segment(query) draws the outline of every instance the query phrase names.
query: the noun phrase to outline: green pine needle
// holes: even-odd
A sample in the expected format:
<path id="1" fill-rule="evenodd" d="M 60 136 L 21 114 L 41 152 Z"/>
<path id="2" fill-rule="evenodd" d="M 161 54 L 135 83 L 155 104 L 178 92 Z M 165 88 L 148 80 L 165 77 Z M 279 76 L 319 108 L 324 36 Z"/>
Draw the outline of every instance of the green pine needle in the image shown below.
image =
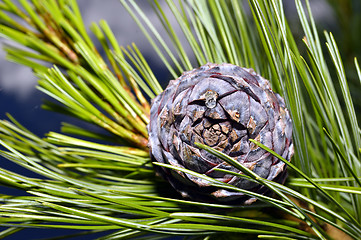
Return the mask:
<path id="1" fill-rule="evenodd" d="M 61 133 L 51 132 L 44 138 L 37 137 L 8 114 L 9 120 L 0 120 L 0 156 L 34 173 L 37 177 L 28 177 L 8 170 L 0 164 L 0 185 L 20 190 L 24 193 L 18 196 L 0 195 L 0 226 L 5 228 L 0 233 L 1 238 L 15 234 L 25 228 L 75 229 L 80 231 L 73 236 L 90 236 L 94 233 L 104 232 L 102 239 L 162 239 L 172 236 L 182 236 L 186 239 L 249 239 L 257 237 L 267 239 L 303 239 L 358 238 L 361 234 L 361 166 L 360 157 L 361 141 L 356 100 L 350 93 L 350 82 L 354 77 L 361 83 L 361 71 L 356 57 L 353 72 L 344 67 L 343 54 L 331 32 L 319 35 L 308 0 L 295 0 L 300 26 L 288 23 L 281 0 L 249 0 L 247 5 L 241 1 L 202 0 L 166 1 L 149 0 L 149 5 L 158 17 L 161 27 L 157 27 L 135 1 L 119 0 L 148 40 L 169 74 L 175 79 L 183 72 L 209 62 L 220 63 L 226 62 L 253 69 L 271 81 L 273 89 L 282 95 L 292 116 L 293 124 L 295 155 L 290 163 L 268 148 L 254 140 L 249 141 L 269 152 L 287 165 L 290 175 L 287 182 L 283 185 L 261 178 L 232 158 L 204 145 L 196 145 L 238 169 L 241 173 L 219 170 L 260 184 L 273 191 L 274 195 L 266 196 L 236 187 L 188 170 L 162 163 L 152 163 L 148 151 L 148 134 L 146 126 L 149 122 L 150 100 L 161 93 L 163 89 L 142 52 L 142 46 L 120 46 L 107 23 L 103 20 L 92 25 L 89 32 L 85 27 L 76 0 L 18 0 L 3 0 L 0 4 L 0 36 L 19 44 L 4 46 L 9 60 L 31 68 L 39 79 L 37 88 L 55 100 L 44 103 L 44 109 L 61 112 L 96 126 L 100 132 L 65 123 Z M 259 200 L 251 205 L 237 205 L 191 201 L 178 196 L 170 186 L 155 174 L 153 165 L 171 169 L 199 179 L 204 184 L 243 193 Z M 100 55 L 92 38 L 100 43 L 104 56 Z M 302 40 L 291 32 L 301 29 Z M 161 28 L 165 31 L 165 35 L 160 34 Z M 361 92 L 359 87 L 353 91 Z"/>

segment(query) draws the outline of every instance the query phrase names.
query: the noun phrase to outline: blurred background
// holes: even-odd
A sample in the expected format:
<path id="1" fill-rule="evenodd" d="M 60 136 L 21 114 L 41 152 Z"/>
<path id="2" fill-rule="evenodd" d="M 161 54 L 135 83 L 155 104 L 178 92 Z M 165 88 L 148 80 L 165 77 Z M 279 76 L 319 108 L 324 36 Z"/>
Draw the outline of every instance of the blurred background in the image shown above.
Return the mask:
<path id="1" fill-rule="evenodd" d="M 42 136 L 50 131 L 60 132 L 61 122 L 75 123 L 75 120 L 63 115 L 42 110 L 41 106 L 44 99 L 50 98 L 36 89 L 37 80 L 30 69 L 7 61 L 4 51 L 0 50 L 0 119 L 6 118 L 5 114 L 9 113 L 22 124 L 37 135 Z M 351 79 L 355 79 L 354 70 L 349 70 L 349 66 L 353 66 L 353 56 L 361 57 L 361 50 L 360 38 L 361 30 L 361 0 L 310 0 L 311 7 L 319 31 L 332 31 L 337 41 L 350 77 L 350 88 L 360 89 L 360 83 Z M 170 80 L 170 76 L 146 39 L 133 20 L 122 7 L 118 0 L 77 0 L 87 28 L 92 23 L 104 19 L 108 22 L 120 44 L 125 46 L 135 42 L 146 58 L 163 86 Z M 298 37 L 300 43 L 303 36 L 297 29 L 301 29 L 298 25 L 298 16 L 292 0 L 284 0 L 285 9 L 293 31 Z M 49 233 L 54 234 L 54 230 L 26 230 L 7 239 L 40 239 L 48 237 Z M 153 23 L 161 29 L 161 25 L 156 16 L 146 1 L 137 1 L 144 10 Z M 27 172 L 0 158 L 2 167 L 24 174 L 30 177 L 34 174 Z M 356 106 L 361 103 L 361 96 L 354 94 Z M 60 231 L 56 234 L 72 233 L 72 231 Z M 4 39 L 0 39 L 0 45 L 8 43 Z M 169 14 L 169 9 L 165 7 L 165 12 Z M 164 1 L 159 1 L 165 6 Z M 84 239 L 78 237 L 74 239 Z"/>
<path id="2" fill-rule="evenodd" d="M 46 96 L 36 89 L 37 80 L 30 69 L 5 60 L 6 57 L 4 52 L 1 48 L 0 53 L 0 119 L 5 118 L 5 113 L 10 113 L 19 121 L 35 133 L 41 135 L 51 130 L 58 131 L 60 126 L 59 121 L 65 120 L 70 121 L 61 115 L 55 113 L 51 113 L 41 110 L 41 105 L 42 101 Z M 90 26 L 91 23 L 104 19 L 108 22 L 121 45 L 125 46 L 135 42 L 147 59 L 157 59 L 157 61 L 148 61 L 160 80 L 163 86 L 170 80 L 166 69 L 162 69 L 163 65 L 144 36 L 128 13 L 124 10 L 118 0 L 107 0 L 103 1 L 91 0 L 78 0 L 79 5 L 86 26 Z M 334 32 L 341 27 L 351 27 L 349 23 L 344 26 L 336 26 L 340 23 L 337 20 L 340 8 L 331 6 L 330 1 L 337 5 L 337 1 L 342 2 L 344 6 L 347 0 L 310 0 L 311 7 L 320 30 L 326 29 L 335 33 L 337 38 L 338 34 Z M 284 1 L 286 13 L 290 18 L 291 23 L 299 24 L 296 11 L 293 1 L 288 0 Z M 148 5 L 146 1 L 137 1 L 145 11 L 148 17 L 161 29 L 160 23 L 152 10 Z M 1 46 L 5 43 L 4 39 L 0 39 Z M 353 14 L 347 14 L 348 19 Z M 39 119 L 46 119 L 46 121 L 39 121 Z M 166 13 L 170 10 L 165 7 Z M 342 23 L 347 21 L 347 19 L 343 19 Z M 293 31 L 298 28 L 292 27 Z M 159 1 L 164 5 L 164 1 Z M 346 51 L 352 51 L 351 48 Z"/>

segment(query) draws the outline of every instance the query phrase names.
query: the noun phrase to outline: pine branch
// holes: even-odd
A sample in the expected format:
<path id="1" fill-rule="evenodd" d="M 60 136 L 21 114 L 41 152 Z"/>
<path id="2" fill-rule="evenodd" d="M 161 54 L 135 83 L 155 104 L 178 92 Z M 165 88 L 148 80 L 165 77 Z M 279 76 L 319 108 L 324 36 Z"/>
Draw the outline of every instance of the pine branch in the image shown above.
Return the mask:
<path id="1" fill-rule="evenodd" d="M 285 16 L 282 1 L 266 0 L 249 0 L 250 15 L 238 1 L 192 0 L 176 3 L 167 0 L 165 6 L 154 0 L 150 4 L 168 35 L 164 37 L 135 1 L 120 1 L 139 26 L 170 73 L 176 78 L 183 72 L 208 62 L 225 62 L 253 68 L 271 81 L 273 89 L 282 94 L 292 115 L 296 154 L 291 163 L 256 141 L 251 141 L 284 162 L 290 170 L 290 180 L 283 185 L 262 178 L 230 157 L 204 145 L 197 145 L 244 173 L 225 172 L 257 183 L 272 191 L 274 195 L 268 196 L 243 189 L 186 169 L 162 163 L 151 163 L 147 146 L 150 100 L 163 91 L 160 85 L 137 45 L 120 47 L 106 21 L 91 25 L 91 29 L 103 48 L 106 56 L 102 57 L 87 32 L 75 0 L 59 1 L 34 0 L 30 3 L 24 0 L 16 1 L 4 0 L 0 5 L 0 35 L 25 47 L 5 46 L 9 59 L 32 68 L 39 79 L 38 88 L 56 100 L 45 104 L 46 109 L 65 113 L 105 129 L 107 134 L 96 133 L 80 127 L 67 124 L 62 127 L 63 133 L 50 132 L 44 140 L 34 135 L 9 115 L 10 121 L 0 120 L 1 156 L 39 175 L 33 179 L 0 167 L 0 181 L 2 185 L 24 191 L 24 196 L 1 195 L 0 226 L 7 227 L 0 235 L 4 237 L 27 228 L 75 229 L 85 231 L 78 234 L 89 234 L 113 230 L 103 239 L 159 239 L 170 236 L 185 236 L 191 239 L 207 239 L 240 236 L 285 239 L 327 239 L 341 233 L 346 237 L 357 239 L 361 235 L 360 130 L 341 56 L 332 34 L 325 32 L 325 40 L 321 41 L 307 0 L 305 9 L 300 0 L 295 0 L 304 36 L 303 41 L 295 38 Z M 211 186 L 243 193 L 259 199 L 252 206 L 200 202 L 182 199 L 167 184 L 154 175 L 153 164 L 194 176 Z M 171 18 L 175 19 L 187 43 L 180 42 Z M 331 65 L 326 61 L 327 55 L 322 50 L 322 41 L 326 41 Z M 361 81 L 360 68 L 355 58 L 356 70 Z M 164 6 L 169 8 L 171 15 L 165 14 Z M 334 67 L 337 76 L 329 74 Z M 339 86 L 341 94 L 336 91 Z"/>
<path id="2" fill-rule="evenodd" d="M 138 83 L 148 93 L 150 97 L 154 97 L 154 93 L 137 77 L 138 82 L 131 85 L 137 90 L 135 97 L 124 78 L 134 78 L 134 70 L 129 64 L 126 68 L 116 65 L 115 53 L 119 62 L 126 62 L 122 53 L 113 35 L 105 22 L 101 22 L 100 27 L 94 24 L 92 29 L 106 51 L 111 67 L 107 67 L 106 60 L 101 57 L 87 33 L 81 18 L 80 12 L 75 1 L 61 2 L 35 1 L 33 6 L 25 1 L 19 2 L 25 11 L 19 9 L 15 11 L 13 3 L 6 1 L 8 13 L 24 19 L 32 27 L 14 25 L 11 21 L 1 27 L 2 31 L 1 35 L 27 47 L 36 53 L 12 47 L 7 49 L 11 59 L 34 69 L 40 79 L 39 89 L 60 102 L 64 106 L 47 105 L 47 109 L 61 110 L 83 120 L 93 123 L 126 140 L 127 143 L 144 149 L 147 144 L 146 124 L 148 123 L 148 112 L 149 106 L 141 92 Z M 49 71 L 36 61 L 41 60 L 58 66 L 53 70 Z M 157 94 L 160 90 L 159 85 L 152 84 L 158 88 L 153 88 Z M 151 74 L 149 66 L 146 71 Z M 147 66 L 144 60 L 141 65 Z"/>

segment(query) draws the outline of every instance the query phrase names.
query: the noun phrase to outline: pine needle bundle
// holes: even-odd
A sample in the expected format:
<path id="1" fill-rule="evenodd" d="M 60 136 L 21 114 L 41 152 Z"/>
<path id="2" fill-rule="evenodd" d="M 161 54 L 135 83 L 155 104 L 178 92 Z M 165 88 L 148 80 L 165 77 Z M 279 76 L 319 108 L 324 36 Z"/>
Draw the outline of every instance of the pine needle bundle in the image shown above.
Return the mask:
<path id="1" fill-rule="evenodd" d="M 270 81 L 273 90 L 283 97 L 292 118 L 295 155 L 290 162 L 256 139 L 250 139 L 251 143 L 269 153 L 287 166 L 289 176 L 284 185 L 261 177 L 240 164 L 233 158 L 207 145 L 197 144 L 198 148 L 208 152 L 243 173 L 238 176 L 261 185 L 273 192 L 271 196 L 252 192 L 187 169 L 153 161 L 149 153 L 147 125 L 150 121 L 151 100 L 163 92 L 160 82 L 137 45 L 121 46 L 105 20 L 91 25 L 90 32 L 86 29 L 76 0 L 2 0 L 0 4 L 0 36 L 17 44 L 5 45 L 8 59 L 32 69 L 39 81 L 37 88 L 53 99 L 44 103 L 44 109 L 66 114 L 97 127 L 100 131 L 64 122 L 61 132 L 50 132 L 44 137 L 35 135 L 10 115 L 0 122 L 1 161 L 10 161 L 37 174 L 38 178 L 25 176 L 6 169 L 0 163 L 0 185 L 21 190 L 22 194 L 14 196 L 1 191 L 0 226 L 4 228 L 0 233 L 1 238 L 17 234 L 27 228 L 72 229 L 77 231 L 63 238 L 79 236 L 92 240 L 94 234 L 102 233 L 101 239 L 164 239 L 178 236 L 183 239 L 359 239 L 361 235 L 361 182 L 360 151 L 361 141 L 358 119 L 348 84 L 350 75 L 361 81 L 361 70 L 355 57 L 351 72 L 346 72 L 334 37 L 331 32 L 318 33 L 308 0 L 295 0 L 302 34 L 301 38 L 291 33 L 296 30 L 288 22 L 281 0 L 224 1 L 220 0 L 186 0 L 177 2 L 168 0 L 163 4 L 156 0 L 149 1 L 150 6 L 159 18 L 167 35 L 161 34 L 135 0 L 120 0 L 121 4 L 133 18 L 159 57 L 151 60 L 162 62 L 164 71 L 168 71 L 172 79 L 176 79 L 184 72 L 209 63 L 227 63 L 252 69 Z M 214 187 L 241 192 L 258 200 L 249 205 L 224 202 L 205 202 L 183 198 L 165 181 L 155 174 L 155 166 L 192 175 Z M 97 49 L 94 41 L 99 41 L 103 49 Z M 181 29 L 181 33 L 174 31 L 176 27 Z M 165 8 L 172 14 L 165 14 Z"/>

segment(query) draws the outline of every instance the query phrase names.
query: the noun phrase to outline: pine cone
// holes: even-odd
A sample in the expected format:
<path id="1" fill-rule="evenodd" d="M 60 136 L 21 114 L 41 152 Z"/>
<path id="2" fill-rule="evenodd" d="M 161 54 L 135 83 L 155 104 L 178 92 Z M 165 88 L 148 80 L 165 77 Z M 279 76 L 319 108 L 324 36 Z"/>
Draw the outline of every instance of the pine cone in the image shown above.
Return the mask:
<path id="1" fill-rule="evenodd" d="M 284 163 L 266 151 L 249 141 L 249 139 L 255 139 L 276 152 L 289 161 L 294 153 L 292 139 L 292 123 L 283 99 L 271 90 L 269 82 L 251 69 L 242 68 L 231 64 L 213 64 L 209 63 L 199 68 L 186 72 L 179 78 L 170 82 L 167 88 L 152 101 L 150 124 L 148 124 L 150 153 L 153 161 L 170 164 L 174 166 L 185 168 L 231 184 L 240 188 L 264 194 L 268 189 L 254 182 L 217 171 L 215 169 L 224 169 L 240 173 L 239 170 L 202 149 L 197 148 L 194 143 L 198 142 L 209 146 L 230 156 L 263 178 L 280 182 L 284 182 L 286 175 L 286 168 Z M 162 167 L 156 167 L 157 171 L 179 192 L 185 197 L 197 200 L 210 201 L 234 201 L 249 204 L 256 200 L 241 193 L 212 187 L 205 181 L 192 175 Z"/>

